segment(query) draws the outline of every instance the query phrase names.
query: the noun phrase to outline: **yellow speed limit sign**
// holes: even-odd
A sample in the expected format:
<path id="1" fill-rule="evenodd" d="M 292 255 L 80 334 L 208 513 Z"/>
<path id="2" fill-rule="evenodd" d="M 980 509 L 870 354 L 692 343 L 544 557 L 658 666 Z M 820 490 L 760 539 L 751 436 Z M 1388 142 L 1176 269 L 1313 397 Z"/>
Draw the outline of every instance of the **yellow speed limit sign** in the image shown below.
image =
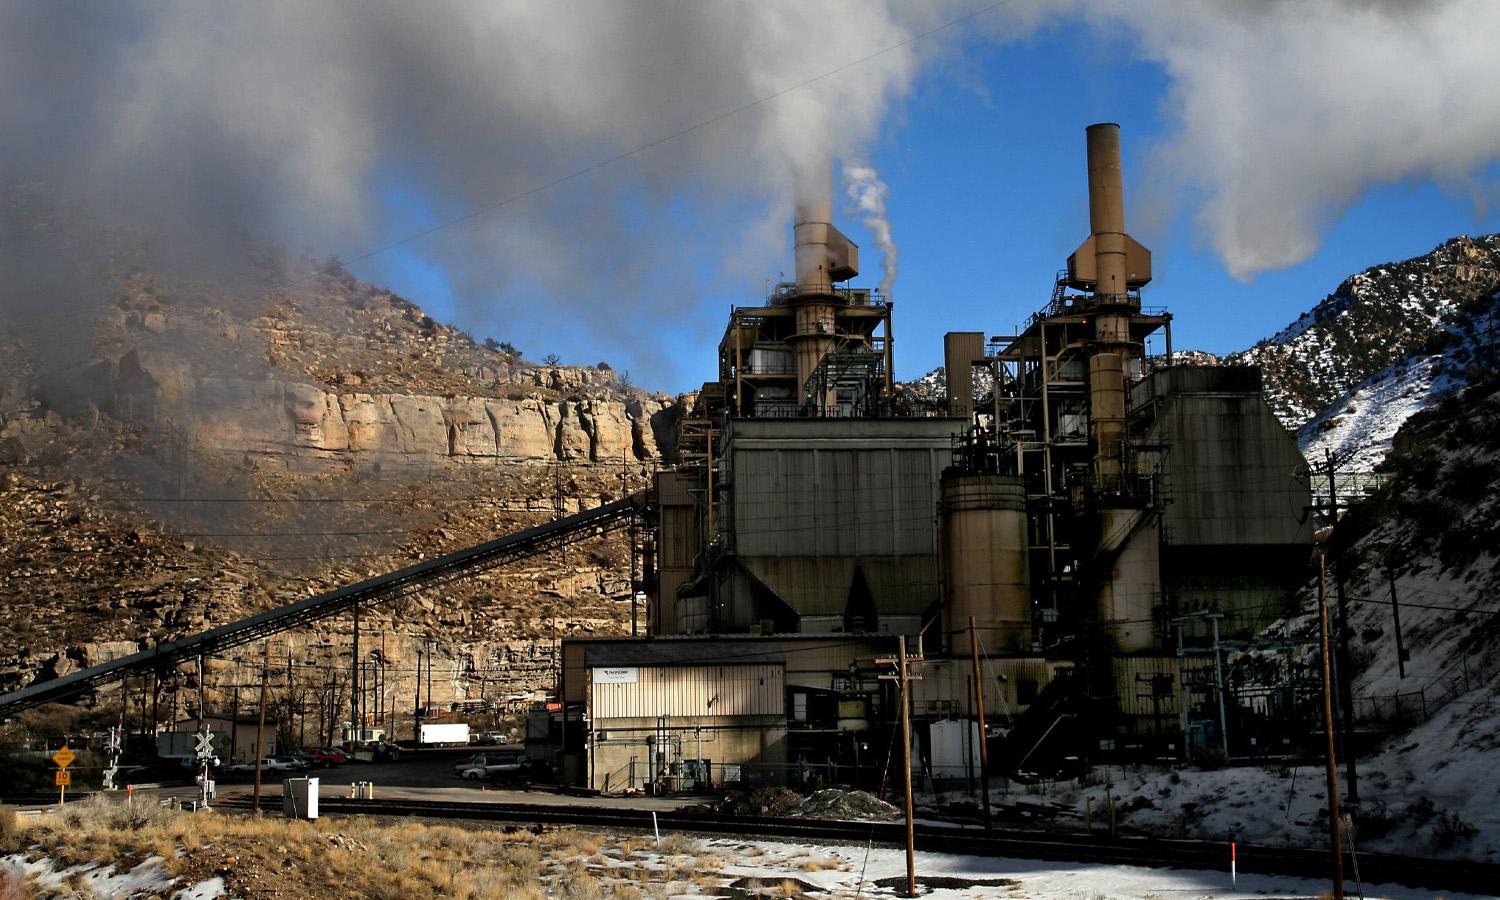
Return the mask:
<path id="1" fill-rule="evenodd" d="M 71 773 L 65 769 L 59 769 L 55 774 L 55 786 L 64 787 L 70 785 L 71 781 Z"/>
<path id="2" fill-rule="evenodd" d="M 60 768 L 66 769 L 69 765 L 77 759 L 76 754 L 66 745 L 54 753 L 51 758 Z M 60 784 L 65 782 L 58 782 Z"/>

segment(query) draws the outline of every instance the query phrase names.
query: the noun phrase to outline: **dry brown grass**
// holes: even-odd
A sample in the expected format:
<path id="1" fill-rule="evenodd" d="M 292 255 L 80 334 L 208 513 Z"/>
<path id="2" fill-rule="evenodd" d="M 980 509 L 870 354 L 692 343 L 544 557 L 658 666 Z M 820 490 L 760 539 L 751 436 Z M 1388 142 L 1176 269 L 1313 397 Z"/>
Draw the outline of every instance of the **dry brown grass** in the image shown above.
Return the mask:
<path id="1" fill-rule="evenodd" d="M 684 883 L 696 884 L 703 893 L 715 893 L 723 881 L 715 872 L 725 861 L 700 841 L 680 835 L 665 836 L 659 849 L 653 838 L 614 836 L 570 829 L 532 832 L 459 827 L 406 820 L 395 822 L 358 816 L 307 822 L 215 812 L 186 813 L 143 802 L 128 806 L 96 798 L 55 813 L 16 822 L 4 840 L 5 848 L 48 857 L 59 867 L 110 865 L 124 871 L 155 855 L 177 888 L 214 876 L 223 877 L 228 895 L 300 897 L 359 896 L 378 898 L 494 898 L 524 900 L 559 897 L 569 900 L 640 900 L 678 893 Z M 0 884 L 0 900 L 34 895 L 34 886 Z M 662 866 L 631 865 L 637 853 L 658 860 Z M 87 885 L 75 881 L 77 896 L 87 895 Z M 6 835 L 4 813 L 0 810 L 0 835 Z"/>
<path id="2" fill-rule="evenodd" d="M 799 867 L 802 871 L 809 872 L 814 872 L 826 870 L 837 870 L 841 868 L 842 864 L 838 858 L 831 858 L 811 859 L 807 859 L 801 862 Z"/>

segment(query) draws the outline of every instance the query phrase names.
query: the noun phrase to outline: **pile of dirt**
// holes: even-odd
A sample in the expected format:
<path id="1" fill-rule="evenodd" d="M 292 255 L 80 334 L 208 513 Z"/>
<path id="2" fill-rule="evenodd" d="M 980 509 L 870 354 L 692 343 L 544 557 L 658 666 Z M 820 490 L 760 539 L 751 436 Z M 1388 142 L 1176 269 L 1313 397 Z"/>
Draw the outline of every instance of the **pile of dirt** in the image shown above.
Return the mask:
<path id="1" fill-rule="evenodd" d="M 870 821 L 886 821 L 900 818 L 901 814 L 897 807 L 861 790 L 824 789 L 816 792 L 789 811 L 789 815 L 806 818 Z"/>
<path id="2" fill-rule="evenodd" d="M 782 787 L 762 787 L 747 792 L 739 791 L 731 791 L 715 807 L 716 812 L 740 816 L 760 816 L 775 817 L 787 814 L 804 802 L 802 795 Z"/>

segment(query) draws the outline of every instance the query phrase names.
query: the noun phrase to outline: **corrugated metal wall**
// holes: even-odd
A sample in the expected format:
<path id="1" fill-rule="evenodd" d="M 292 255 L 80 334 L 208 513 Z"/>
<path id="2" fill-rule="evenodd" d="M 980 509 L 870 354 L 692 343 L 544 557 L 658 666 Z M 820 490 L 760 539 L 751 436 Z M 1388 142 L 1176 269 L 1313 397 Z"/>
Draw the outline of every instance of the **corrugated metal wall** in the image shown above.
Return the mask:
<path id="1" fill-rule="evenodd" d="M 676 716 L 784 715 L 785 707 L 783 667 L 779 665 L 754 665 L 639 667 L 636 683 L 592 683 L 591 715 L 593 719 Z"/>
<path id="2" fill-rule="evenodd" d="M 778 557 L 794 556 L 851 557 L 932 554 L 936 551 L 935 523 L 939 475 L 949 455 L 932 449 L 757 449 L 735 452 L 735 542 L 740 555 Z"/>

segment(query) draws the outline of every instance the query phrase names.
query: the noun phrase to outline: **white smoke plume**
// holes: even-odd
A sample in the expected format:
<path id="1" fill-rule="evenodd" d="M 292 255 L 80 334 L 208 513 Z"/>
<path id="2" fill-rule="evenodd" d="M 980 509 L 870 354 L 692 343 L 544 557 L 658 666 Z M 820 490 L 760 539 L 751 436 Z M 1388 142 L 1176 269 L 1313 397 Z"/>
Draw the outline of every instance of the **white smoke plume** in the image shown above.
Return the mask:
<path id="1" fill-rule="evenodd" d="M 680 322 L 703 290 L 729 277 L 748 287 L 785 262 L 794 173 L 838 146 L 866 149 L 919 72 L 918 45 L 902 43 L 933 20 L 931 11 L 872 0 L 772 0 L 750 4 L 614 0 L 470 0 L 441 4 L 281 0 L 215 5 L 186 0 L 62 4 L 0 2 L 0 129 L 8 138 L 0 166 L 0 192 L 20 184 L 45 191 L 49 206 L 149 232 L 154 246 L 177 262 L 212 264 L 243 252 L 247 237 L 348 261 L 440 222 L 466 219 L 402 247 L 439 272 L 466 306 L 459 323 L 510 339 L 518 326 L 548 335 L 554 346 L 525 345 L 532 355 L 567 350 L 570 337 L 631 335 L 614 361 L 659 384 L 673 375 L 648 322 Z M 78 343 L 77 316 L 57 316 L 59 301 L 80 307 L 79 292 L 55 281 L 53 270 L 77 269 L 76 246 L 32 244 L 23 252 L 0 251 L 0 327 L 24 320 Z M 54 282 L 56 290 L 17 290 L 17 286 Z M 0 219 L 19 208 L 0 195 Z"/>
<path id="2" fill-rule="evenodd" d="M 467 302 L 460 324 L 510 339 L 524 326 L 554 342 L 528 351 L 566 350 L 570 338 L 629 334 L 616 361 L 656 384 L 677 375 L 648 323 L 683 323 L 706 288 L 751 287 L 786 262 L 793 175 L 838 154 L 866 160 L 917 81 L 978 31 L 1002 45 L 1045 26 L 1085 24 L 1101 42 L 1159 63 L 1169 77 L 1168 133 L 1151 152 L 1157 165 L 1144 186 L 1191 210 L 1226 267 L 1241 278 L 1308 258 L 1332 223 L 1372 186 L 1433 178 L 1482 202 L 1495 192 L 1484 173 L 1500 154 L 1499 4 L 1489 0 L 1021 0 L 998 7 L 956 0 L 766 0 L 745 4 L 652 0 L 461 0 L 436 6 L 394 0 L 207 4 L 192 0 L 44 3 L 0 1 L 0 188 L 45 192 L 48 204 L 147 235 L 156 251 L 175 261 L 214 262 L 239 252 L 247 236 L 323 256 L 355 257 L 439 222 L 472 217 L 405 245 Z M 109 294 L 89 289 L 77 245 L 46 246 L 31 220 L 5 222 L 19 208 L 7 193 L 0 206 L 0 240 L 0 327 L 23 322 L 75 342 L 81 306 Z"/>
<path id="3" fill-rule="evenodd" d="M 1325 232 L 1372 187 L 1431 179 L 1482 207 L 1497 197 L 1497 184 L 1484 171 L 1500 157 L 1500 58 L 1494 36 L 1500 33 L 1500 3 L 1484 0 L 1119 0 L 1076 7 L 1100 35 L 1124 33 L 1140 55 L 1161 64 L 1171 81 L 1167 109 L 1174 126 L 1157 147 L 1146 187 L 1194 210 L 1197 223 L 1230 272 L 1240 278 L 1302 262 L 1315 253 Z"/>
<path id="4" fill-rule="evenodd" d="M 879 176 L 875 168 L 865 164 L 851 163 L 846 161 L 842 168 L 848 194 L 861 215 L 863 223 L 870 229 L 882 254 L 882 278 L 879 289 L 889 302 L 898 274 L 899 250 L 892 236 L 892 228 L 887 214 L 886 205 L 889 192 L 888 186 Z"/>

